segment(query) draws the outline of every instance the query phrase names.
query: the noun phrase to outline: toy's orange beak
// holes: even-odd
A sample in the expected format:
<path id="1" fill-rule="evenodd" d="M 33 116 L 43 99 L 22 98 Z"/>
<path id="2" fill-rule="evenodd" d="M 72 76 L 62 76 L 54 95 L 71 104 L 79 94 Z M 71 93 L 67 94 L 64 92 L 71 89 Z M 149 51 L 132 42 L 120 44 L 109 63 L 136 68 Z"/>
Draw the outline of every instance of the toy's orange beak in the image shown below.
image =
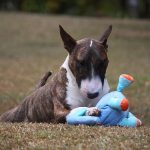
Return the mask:
<path id="1" fill-rule="evenodd" d="M 126 74 L 122 74 L 123 77 L 132 82 L 134 81 L 134 78 L 130 75 Z"/>
<path id="2" fill-rule="evenodd" d="M 124 112 L 125 111 L 128 109 L 129 103 L 127 99 L 125 97 L 121 102 L 121 108 Z"/>

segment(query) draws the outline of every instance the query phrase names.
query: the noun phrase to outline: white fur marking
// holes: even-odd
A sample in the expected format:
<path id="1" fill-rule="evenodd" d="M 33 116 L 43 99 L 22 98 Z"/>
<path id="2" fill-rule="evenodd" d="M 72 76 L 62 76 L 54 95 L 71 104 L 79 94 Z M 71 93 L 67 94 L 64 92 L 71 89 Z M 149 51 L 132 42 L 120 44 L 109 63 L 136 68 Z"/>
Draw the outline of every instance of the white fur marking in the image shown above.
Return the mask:
<path id="1" fill-rule="evenodd" d="M 94 76 L 94 68 L 92 64 L 91 65 L 92 71 L 91 76 L 92 74 L 92 79 Z"/>
<path id="2" fill-rule="evenodd" d="M 91 47 L 92 47 L 93 41 L 91 39 L 90 46 Z"/>
<path id="3" fill-rule="evenodd" d="M 100 78 L 97 76 L 93 77 L 91 77 L 93 78 L 89 80 L 88 78 L 81 81 L 81 91 L 83 91 L 87 94 L 88 93 L 96 93 L 101 91 L 102 89 L 102 84 Z"/>
<path id="4" fill-rule="evenodd" d="M 76 80 L 70 69 L 68 64 L 69 60 L 69 55 L 68 55 L 65 61 L 61 67 L 65 68 L 67 71 L 67 77 L 68 81 L 67 86 L 67 94 L 66 98 L 67 104 L 69 104 L 71 107 L 71 109 L 78 107 L 82 107 L 95 106 L 102 96 L 109 92 L 109 87 L 108 83 L 106 79 L 104 81 L 104 85 L 102 90 L 101 84 L 98 84 L 100 79 L 98 77 L 92 78 L 90 84 L 89 83 L 89 81 L 85 80 L 87 81 L 83 80 L 82 82 L 87 82 L 89 84 L 88 87 L 92 88 L 89 90 L 96 92 L 94 91 L 95 89 L 99 90 L 99 96 L 97 98 L 93 99 L 88 99 L 86 93 L 84 94 L 82 91 L 82 86 L 80 90 L 76 82 Z"/>
<path id="5" fill-rule="evenodd" d="M 67 77 L 68 81 L 67 86 L 67 94 L 66 99 L 68 104 L 72 106 L 71 107 L 72 109 L 80 106 L 84 106 L 85 104 L 84 99 L 80 93 L 80 91 L 76 82 L 76 80 L 70 69 L 68 64 L 69 60 L 69 55 L 68 55 L 65 61 L 61 67 L 65 68 L 67 71 Z"/>

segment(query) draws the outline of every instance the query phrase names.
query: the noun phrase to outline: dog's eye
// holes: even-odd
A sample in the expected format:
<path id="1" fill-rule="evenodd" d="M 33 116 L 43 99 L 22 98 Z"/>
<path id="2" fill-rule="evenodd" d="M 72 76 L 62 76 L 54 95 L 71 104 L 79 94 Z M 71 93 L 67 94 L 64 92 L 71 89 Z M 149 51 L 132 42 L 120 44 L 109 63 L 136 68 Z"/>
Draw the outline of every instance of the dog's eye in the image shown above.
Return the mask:
<path id="1" fill-rule="evenodd" d="M 85 61 L 77 61 L 77 65 L 80 67 L 85 66 Z"/>

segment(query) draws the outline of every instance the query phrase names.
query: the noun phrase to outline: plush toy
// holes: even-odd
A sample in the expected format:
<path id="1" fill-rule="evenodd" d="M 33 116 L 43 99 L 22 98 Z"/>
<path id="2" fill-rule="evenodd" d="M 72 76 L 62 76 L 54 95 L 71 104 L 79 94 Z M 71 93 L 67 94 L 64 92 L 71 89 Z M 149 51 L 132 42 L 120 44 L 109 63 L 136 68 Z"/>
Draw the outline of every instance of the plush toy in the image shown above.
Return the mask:
<path id="1" fill-rule="evenodd" d="M 103 96 L 97 104 L 96 107 L 97 108 L 101 111 L 100 112 L 98 116 L 90 116 L 86 115 L 89 108 L 87 107 L 81 107 L 73 109 L 67 116 L 66 119 L 68 124 L 75 125 L 83 124 L 86 125 L 95 125 L 114 126 L 134 127 L 141 126 L 142 124 L 143 123 L 130 112 L 129 111 L 129 106 L 128 101 L 124 95 L 123 94 L 123 89 L 129 86 L 133 81 L 134 80 L 132 76 L 126 74 L 122 74 L 119 78 L 119 82 L 117 88 L 117 90 L 109 93 Z"/>

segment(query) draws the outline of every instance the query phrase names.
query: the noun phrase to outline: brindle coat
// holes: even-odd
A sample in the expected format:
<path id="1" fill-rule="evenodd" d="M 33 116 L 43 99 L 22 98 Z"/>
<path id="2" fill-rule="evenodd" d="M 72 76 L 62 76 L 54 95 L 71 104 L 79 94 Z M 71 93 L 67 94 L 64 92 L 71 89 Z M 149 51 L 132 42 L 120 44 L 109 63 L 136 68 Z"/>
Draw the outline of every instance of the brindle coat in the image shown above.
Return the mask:
<path id="1" fill-rule="evenodd" d="M 53 77 L 51 81 L 46 84 L 45 84 L 47 80 L 50 75 L 50 73 L 46 73 L 44 77 L 41 79 L 40 83 L 34 92 L 30 95 L 25 98 L 21 104 L 14 108 L 6 112 L 0 116 L 0 121 L 9 122 L 51 122 L 55 123 L 59 122 L 60 123 L 64 123 L 65 121 L 65 117 L 69 111 L 69 107 L 66 103 L 65 101 L 66 93 L 66 85 L 67 81 L 66 74 L 66 70 L 62 68 L 61 68 L 57 74 Z"/>
<path id="2" fill-rule="evenodd" d="M 0 116 L 0 121 L 3 122 L 41 122 L 64 123 L 66 115 L 70 112 L 71 106 L 68 105 L 66 100 L 67 94 L 67 83 L 69 82 L 67 78 L 67 71 L 65 68 L 61 67 L 60 69 L 52 79 L 47 83 L 46 83 L 48 78 L 51 74 L 50 72 L 46 73 L 36 88 L 30 95 L 25 98 L 21 104 L 14 108 L 6 112 Z M 62 39 L 64 43 L 64 46 L 67 50 L 70 56 L 69 65 L 70 69 L 75 77 L 78 85 L 80 88 L 81 80 L 82 79 L 84 79 L 86 75 L 90 73 L 89 70 L 92 68 L 89 68 L 85 67 L 89 64 L 83 64 L 82 58 L 84 55 L 83 53 L 89 51 L 87 47 L 87 43 L 89 43 L 89 39 L 77 41 L 72 38 L 68 33 L 64 31 L 64 30 L 60 25 L 60 34 Z M 106 31 L 105 31 L 100 40 L 100 41 L 93 40 L 94 44 L 97 47 L 91 47 L 94 51 L 96 48 L 96 52 L 98 52 L 99 53 L 95 56 L 99 56 L 96 60 L 99 60 L 100 64 L 98 63 L 99 68 L 93 68 L 98 70 L 101 72 L 96 72 L 100 77 L 103 83 L 108 62 L 106 51 L 107 47 L 107 39 L 111 31 L 112 27 L 110 25 Z M 91 60 L 92 57 L 88 57 L 89 61 L 92 61 L 94 65 L 95 64 L 95 59 Z M 85 72 L 82 68 L 86 68 Z M 82 51 L 83 46 L 84 47 L 84 48 Z M 81 60 L 81 62 L 77 62 Z M 97 65 L 94 66 L 97 67 Z M 80 66 L 77 65 L 79 64 Z"/>

